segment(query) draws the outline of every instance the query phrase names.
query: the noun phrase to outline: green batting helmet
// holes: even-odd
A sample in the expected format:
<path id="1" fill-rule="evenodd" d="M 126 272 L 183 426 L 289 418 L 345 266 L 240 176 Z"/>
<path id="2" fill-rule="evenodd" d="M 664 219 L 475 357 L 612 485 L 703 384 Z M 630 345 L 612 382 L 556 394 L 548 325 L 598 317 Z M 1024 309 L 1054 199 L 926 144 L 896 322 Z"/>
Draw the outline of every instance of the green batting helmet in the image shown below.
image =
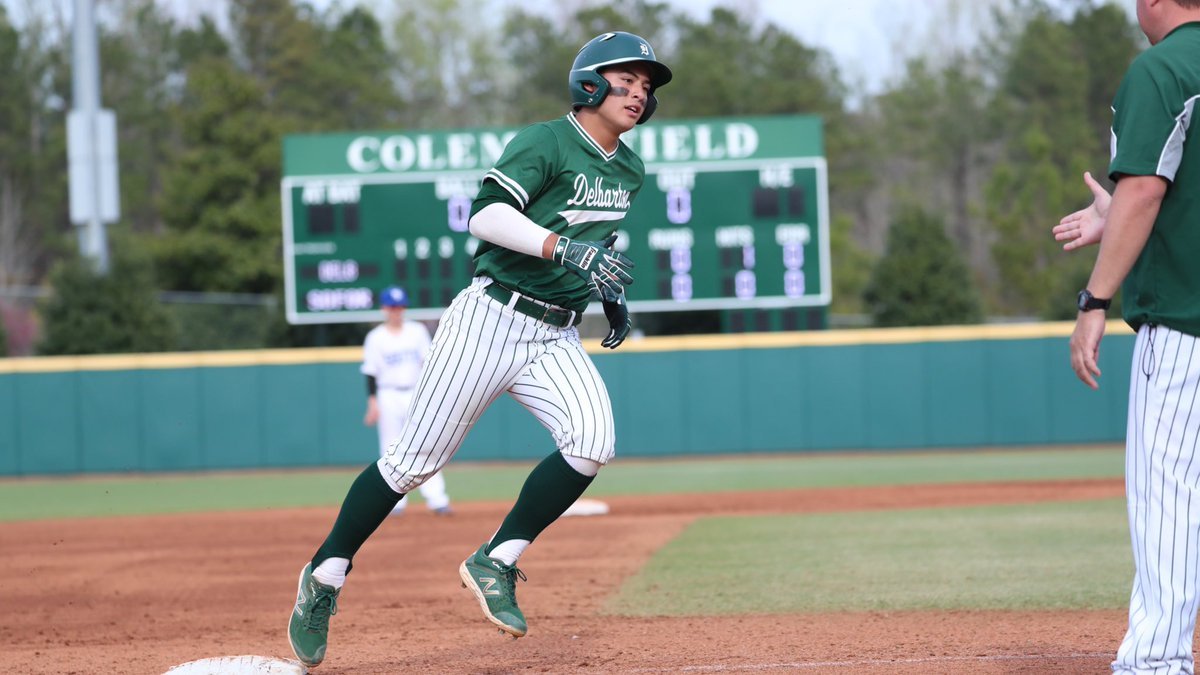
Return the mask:
<path id="1" fill-rule="evenodd" d="M 664 64 L 657 61 L 653 50 L 647 41 L 636 35 L 625 32 L 608 32 L 591 39 L 580 50 L 575 59 L 569 74 L 569 87 L 574 108 L 599 106 L 611 90 L 609 83 L 599 72 L 604 69 L 620 63 L 643 62 L 649 65 L 651 73 L 651 83 L 650 92 L 638 124 L 646 122 L 657 108 L 657 100 L 653 93 L 657 88 L 668 83 L 672 78 L 672 71 Z M 587 83 L 594 85 L 594 91 L 589 92 L 585 87 Z"/>

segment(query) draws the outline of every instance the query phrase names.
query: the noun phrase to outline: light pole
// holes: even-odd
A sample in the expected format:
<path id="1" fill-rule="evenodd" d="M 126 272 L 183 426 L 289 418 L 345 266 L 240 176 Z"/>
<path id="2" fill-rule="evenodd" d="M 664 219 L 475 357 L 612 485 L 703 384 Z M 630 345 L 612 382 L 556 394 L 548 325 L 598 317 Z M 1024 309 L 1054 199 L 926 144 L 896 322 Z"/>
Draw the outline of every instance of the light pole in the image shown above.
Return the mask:
<path id="1" fill-rule="evenodd" d="M 67 117 L 70 217 L 73 224 L 77 226 L 81 254 L 91 260 L 99 273 L 106 274 L 110 266 L 105 225 L 119 220 L 119 189 L 115 113 L 100 107 L 99 55 L 93 0 L 74 0 L 74 10 L 72 52 L 72 81 L 73 103 Z"/>

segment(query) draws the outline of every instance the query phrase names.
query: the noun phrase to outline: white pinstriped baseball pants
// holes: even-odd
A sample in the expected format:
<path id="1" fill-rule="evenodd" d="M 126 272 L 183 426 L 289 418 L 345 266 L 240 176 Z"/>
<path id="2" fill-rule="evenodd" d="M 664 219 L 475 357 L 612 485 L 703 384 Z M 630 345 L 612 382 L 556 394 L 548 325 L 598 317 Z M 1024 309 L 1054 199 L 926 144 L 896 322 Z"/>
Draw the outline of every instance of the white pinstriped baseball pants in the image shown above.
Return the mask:
<path id="1" fill-rule="evenodd" d="M 506 391 L 531 412 L 550 433 L 562 454 L 607 463 L 614 455 L 615 437 L 611 402 L 604 383 L 582 345 L 576 327 L 557 328 L 515 311 L 484 294 L 490 279 L 478 277 L 453 300 L 443 316 L 417 387 L 408 422 L 379 464 L 382 475 L 396 492 L 407 493 L 433 475 L 449 461 L 475 423 L 490 404 Z"/>
<path id="2" fill-rule="evenodd" d="M 377 392 L 377 399 L 380 413 L 378 421 L 379 449 L 380 458 L 386 457 L 392 445 L 392 440 L 398 437 L 408 419 L 408 414 L 412 404 L 414 388 L 410 390 L 399 390 L 380 387 Z M 450 501 L 444 477 L 441 473 L 435 473 L 418 486 L 420 494 L 424 499 L 428 508 L 433 510 L 449 507 Z M 393 512 L 398 513 L 407 508 L 408 498 L 404 497 Z"/>
<path id="3" fill-rule="evenodd" d="M 1169 675 L 1194 672 L 1192 644 L 1197 615 L 1200 579 L 1200 366 L 1200 339 L 1162 326 L 1143 326 L 1138 330 L 1132 363 L 1126 451 L 1126 494 L 1135 572 L 1131 597 L 1128 630 L 1111 667 L 1115 673 Z"/>

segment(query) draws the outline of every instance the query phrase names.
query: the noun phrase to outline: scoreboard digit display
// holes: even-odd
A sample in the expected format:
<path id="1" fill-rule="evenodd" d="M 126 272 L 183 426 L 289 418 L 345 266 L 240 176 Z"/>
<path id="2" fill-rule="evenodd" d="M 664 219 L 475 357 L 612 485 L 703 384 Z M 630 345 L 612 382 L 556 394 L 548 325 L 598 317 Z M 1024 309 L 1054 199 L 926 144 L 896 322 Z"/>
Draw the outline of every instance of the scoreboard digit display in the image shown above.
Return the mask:
<path id="1" fill-rule="evenodd" d="M 632 312 L 827 306 L 830 300 L 827 164 L 823 156 L 820 118 L 809 116 L 674 120 L 638 126 L 623 138 L 646 162 L 646 182 L 620 226 L 616 247 L 636 262 L 628 297 Z M 471 203 L 485 174 L 517 131 L 515 127 L 438 132 L 295 135 L 284 138 L 281 193 L 287 319 L 294 324 L 379 321 L 378 293 L 388 285 L 400 285 L 409 292 L 411 318 L 436 319 L 458 291 L 470 282 L 477 241 L 466 228 Z"/>

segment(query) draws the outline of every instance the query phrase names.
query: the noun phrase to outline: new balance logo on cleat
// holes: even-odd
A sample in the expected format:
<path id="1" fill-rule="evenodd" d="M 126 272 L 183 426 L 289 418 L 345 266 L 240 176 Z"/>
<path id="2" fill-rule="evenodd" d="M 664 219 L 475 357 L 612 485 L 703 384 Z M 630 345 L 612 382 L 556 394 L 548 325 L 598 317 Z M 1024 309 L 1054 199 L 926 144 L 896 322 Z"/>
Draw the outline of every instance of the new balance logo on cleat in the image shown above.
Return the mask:
<path id="1" fill-rule="evenodd" d="M 289 641 L 294 654 L 305 665 L 311 667 L 319 665 L 324 659 L 327 647 L 328 625 L 330 617 L 337 613 L 337 599 L 341 590 L 321 583 L 312 577 L 311 562 L 302 568 L 299 579 L 296 604 L 290 618 L 288 630 Z"/>
<path id="2" fill-rule="evenodd" d="M 527 626 L 524 615 L 517 605 L 515 594 L 515 584 L 518 579 L 525 581 L 524 575 L 517 567 L 506 565 L 485 555 L 486 543 L 460 565 L 459 574 L 463 587 L 467 588 L 475 597 L 486 618 L 504 632 L 516 638 L 524 636 L 527 632 Z"/>
<path id="3" fill-rule="evenodd" d="M 481 591 L 484 595 L 495 596 L 500 596 L 500 590 L 493 587 L 499 582 L 495 577 L 482 576 L 478 578 L 479 583 L 483 585 Z"/>

